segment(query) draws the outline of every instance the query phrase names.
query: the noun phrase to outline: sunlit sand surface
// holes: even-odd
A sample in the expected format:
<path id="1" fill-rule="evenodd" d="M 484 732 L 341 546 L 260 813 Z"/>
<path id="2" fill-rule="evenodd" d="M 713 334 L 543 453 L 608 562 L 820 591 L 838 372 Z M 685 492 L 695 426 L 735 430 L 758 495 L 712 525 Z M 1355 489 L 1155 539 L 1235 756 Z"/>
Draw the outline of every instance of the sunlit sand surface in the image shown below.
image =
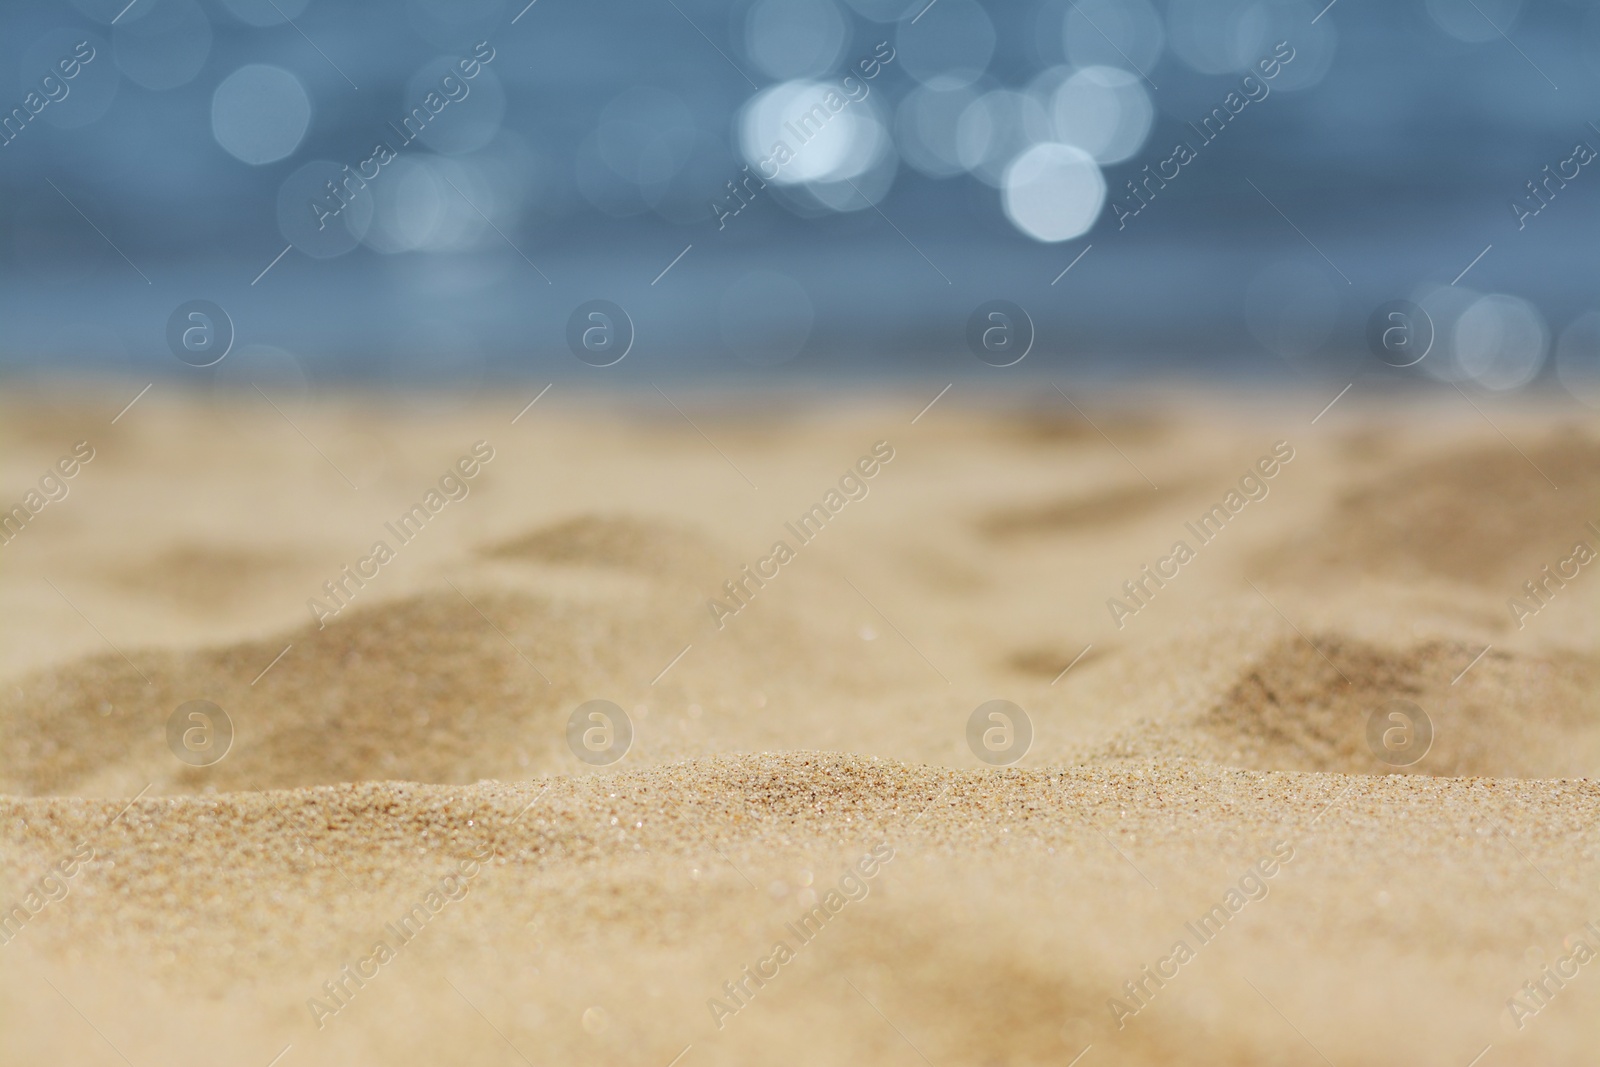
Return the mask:
<path id="1" fill-rule="evenodd" d="M 559 386 L 518 416 L 529 395 L 422 413 L 333 400 L 280 413 L 252 398 L 183 397 L 160 387 L 112 425 L 126 397 L 73 407 L 14 402 L 0 414 L 0 482 L 25 511 L 0 548 L 0 903 L 0 1062 L 107 1063 L 903 1064 L 1438 1063 L 1586 1063 L 1600 1037 L 1600 611 L 1600 438 L 1577 412 L 1552 402 L 1488 409 L 1497 430 L 1457 397 L 1387 407 L 1355 390 L 1313 424 L 1325 395 L 1188 396 L 1136 405 L 1109 393 L 1035 405 L 960 384 L 919 417 L 934 390 L 821 395 L 774 409 L 749 396 L 606 399 Z M 972 710 L 997 697 L 1024 709 L 1033 739 L 1009 766 L 983 763 L 967 741 Z M 568 718 L 591 699 L 623 708 L 633 739 L 616 762 L 581 761 Z M 168 720 L 189 701 L 211 701 L 232 723 L 226 756 L 180 760 Z M 1389 708 L 1420 708 L 1433 732 L 1424 754 L 1396 755 L 1421 727 Z M 94 452 L 69 478 L 54 466 L 82 441 Z"/>

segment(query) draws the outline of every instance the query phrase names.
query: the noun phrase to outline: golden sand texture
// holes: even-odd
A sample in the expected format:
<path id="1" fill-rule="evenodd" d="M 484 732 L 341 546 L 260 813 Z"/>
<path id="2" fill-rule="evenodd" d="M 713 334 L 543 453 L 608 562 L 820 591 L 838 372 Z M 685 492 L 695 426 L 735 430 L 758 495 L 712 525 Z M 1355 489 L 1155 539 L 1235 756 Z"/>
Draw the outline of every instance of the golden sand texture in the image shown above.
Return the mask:
<path id="1" fill-rule="evenodd" d="M 1111 743 L 1107 751 L 1119 755 L 1171 753 L 1228 765 L 1266 769 L 1372 773 L 1372 755 L 1363 732 L 1349 728 L 1389 699 L 1407 699 L 1426 706 L 1437 735 L 1426 764 L 1429 774 L 1456 777 L 1585 777 L 1600 766 L 1600 691 L 1593 661 L 1568 654 L 1535 659 L 1492 650 L 1472 667 L 1473 685 L 1451 684 L 1455 675 L 1483 649 L 1466 643 L 1435 641 L 1392 649 L 1321 632 L 1309 640 L 1289 636 L 1268 647 L 1234 685 L 1202 715 L 1170 724 L 1139 722 Z M 1411 769 L 1391 767 L 1390 774 Z"/>
<path id="2" fill-rule="evenodd" d="M 1315 1056 L 1271 1008 L 1282 1011 L 1337 1063 L 1461 1052 L 1507 1041 L 1504 1001 L 1528 975 L 1527 943 L 1550 950 L 1592 918 L 1600 789 L 1586 783 L 1256 773 L 1169 762 L 1005 772 L 946 771 L 819 753 L 724 757 L 633 773 L 466 787 L 376 783 L 300 791 L 115 802 L 9 801 L 2 813 L 11 849 L 26 869 L 42 868 L 84 839 L 96 856 L 72 879 L 73 891 L 24 929 L 9 951 L 27 953 L 13 970 L 7 999 L 20 1019 L 50 1020 L 97 1056 L 47 977 L 137 1062 L 175 1053 L 154 1023 L 202 1025 L 218 1046 L 271 1054 L 284 1044 L 317 1063 L 343 1056 L 508 1056 L 496 1028 L 533 1058 L 630 1062 L 690 1045 L 708 1062 L 741 1062 L 774 1042 L 815 1041 L 822 1057 L 914 1055 L 874 1006 L 934 1062 L 1056 1061 L 1090 1044 L 1116 1057 L 1276 1062 Z M 1545 1055 L 1576 1053 L 1591 1039 L 1593 993 L 1579 980 L 1536 1019 L 1521 1046 Z M 848 867 L 883 842 L 892 850 L 862 898 L 843 905 L 802 942 L 791 930 Z M 1189 928 L 1266 856 L 1293 854 L 1269 879 L 1264 894 L 1201 941 Z M 388 927 L 472 856 L 488 856 L 463 892 L 403 943 Z M 1119 1027 L 1107 1001 L 1134 1004 L 1122 987 L 1185 939 L 1197 955 Z M 720 1020 L 705 1003 L 785 940 L 797 957 Z M 322 986 L 388 941 L 397 954 L 337 1003 Z M 119 1000 L 123 982 L 178 1002 L 163 1008 L 151 996 Z M 1426 1020 L 1394 1001 L 1407 989 L 1429 1009 Z M 1362 1010 L 1370 1025 L 1350 1026 L 1343 1010 Z M 30 1049 L 66 1039 L 35 1033 Z M 495 1023 L 487 1027 L 450 983 Z"/>
<path id="3" fill-rule="evenodd" d="M 1390 575 L 1422 573 L 1484 586 L 1518 585 L 1553 560 L 1542 557 L 1542 535 L 1596 536 L 1585 525 L 1596 520 L 1594 504 L 1600 497 L 1600 444 L 1574 431 L 1549 435 L 1522 455 L 1501 441 L 1400 462 L 1383 476 L 1349 488 L 1314 523 L 1303 542 L 1271 554 L 1284 572 L 1306 574 L 1306 556 L 1318 559 L 1327 572 L 1355 569 Z"/>
<path id="4" fill-rule="evenodd" d="M 243 401 L 151 396 L 115 427 L 79 411 L 0 418 L 0 478 L 17 485 L 74 440 L 93 435 L 97 459 L 0 554 L 0 907 L 0 1063 L 186 1063 L 1003 1064 L 1586 1063 L 1600 1037 L 1600 717 L 1600 583 L 1585 564 L 1534 602 L 1524 588 L 1600 522 L 1593 435 L 1556 403 L 1492 411 L 1523 457 L 1467 406 L 1366 407 L 1353 395 L 1311 426 L 1326 398 L 1197 399 L 1125 409 L 1113 398 L 1078 398 L 1098 424 L 958 388 L 912 424 L 927 397 L 825 398 L 762 412 L 749 397 L 681 399 L 695 426 L 663 404 L 551 394 L 522 419 L 485 405 L 424 417 L 336 402 L 298 414 L 307 442 Z M 331 617 L 306 606 L 479 440 L 495 457 Z M 972 709 L 999 696 L 1025 708 L 1034 741 L 1014 766 L 986 766 L 966 740 Z M 223 707 L 235 736 L 220 763 L 187 765 L 169 747 L 168 719 L 194 699 Z M 634 739 L 620 762 L 589 766 L 569 742 L 568 716 L 595 698 L 624 708 Z M 1368 739 L 1372 714 L 1403 699 L 1429 716 L 1433 746 L 1415 762 L 1384 761 Z M 1186 531 L 1278 442 L 1295 454 L 1209 543 Z M 809 542 L 787 530 L 881 442 L 894 452 Z M 1175 576 L 1127 591 L 1180 538 L 1196 542 Z M 742 577 L 782 539 L 794 554 L 759 584 Z"/>

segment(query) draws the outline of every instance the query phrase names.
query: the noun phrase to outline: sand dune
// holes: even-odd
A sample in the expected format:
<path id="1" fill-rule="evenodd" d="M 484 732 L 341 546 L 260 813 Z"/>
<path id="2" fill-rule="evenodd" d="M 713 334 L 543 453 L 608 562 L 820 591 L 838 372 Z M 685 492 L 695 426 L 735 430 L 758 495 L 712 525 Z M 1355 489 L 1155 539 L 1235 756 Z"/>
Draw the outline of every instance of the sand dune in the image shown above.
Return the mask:
<path id="1" fill-rule="evenodd" d="M 308 436 L 367 440 L 386 465 L 357 489 L 264 430 L 275 414 L 157 399 L 97 442 L 100 463 L 8 546 L 0 727 L 0 1062 L 267 1062 L 794 1063 L 1471 1063 L 1584 1063 L 1594 1048 L 1600 976 L 1574 946 L 1600 947 L 1600 714 L 1600 582 L 1582 569 L 1520 621 L 1505 603 L 1600 520 L 1600 445 L 1538 412 L 1495 412 L 1513 447 L 1470 411 L 1426 410 L 1403 421 L 1349 399 L 1312 434 L 1276 413 L 1319 406 L 1299 397 L 1242 409 L 1221 399 L 1129 414 L 1075 395 L 1098 419 L 953 395 L 912 426 L 924 398 L 789 411 L 766 423 L 684 398 L 697 423 L 552 396 L 511 432 L 494 432 L 495 462 L 334 615 L 319 622 L 305 605 L 471 442 L 516 413 L 474 410 L 407 424 L 347 406 L 307 411 Z M 1104 604 L 1273 442 L 1293 437 L 1296 461 L 1120 628 Z M 896 458 L 728 618 L 707 609 L 873 442 L 889 439 Z M 1015 767 L 983 765 L 965 739 L 972 709 L 999 696 L 1025 708 L 1035 738 Z M 583 764 L 568 743 L 567 717 L 592 699 L 614 700 L 632 718 L 633 747 L 608 767 Z M 190 700 L 214 701 L 233 721 L 233 747 L 219 763 L 191 767 L 169 750 L 168 718 Z M 1433 734 L 1425 756 L 1386 762 L 1368 725 L 1398 700 L 1422 710 Z M 49 417 L 0 422 L 19 478 L 60 450 Z M 191 455 L 184 495 L 144 508 L 170 480 L 150 457 Z"/>
<path id="2" fill-rule="evenodd" d="M 1561 556 L 1580 538 L 1598 538 L 1586 525 L 1600 520 L 1600 445 L 1570 428 L 1521 449 L 1489 441 L 1418 459 L 1403 460 L 1377 478 L 1357 484 L 1339 496 L 1291 546 L 1280 546 L 1263 554 L 1287 574 L 1329 579 L 1355 571 L 1402 577 L 1422 574 L 1483 587 L 1514 589 Z"/>
<path id="3" fill-rule="evenodd" d="M 1470 682 L 1452 684 L 1455 676 L 1482 647 L 1435 640 L 1395 651 L 1337 634 L 1315 633 L 1308 639 L 1289 637 L 1263 650 L 1226 693 L 1204 713 L 1178 721 L 1140 723 L 1112 743 L 1107 752 L 1122 756 L 1181 755 L 1219 764 L 1267 770 L 1334 772 L 1346 774 L 1422 773 L 1436 776 L 1532 778 L 1585 777 L 1600 765 L 1600 672 L 1594 662 L 1565 655 L 1540 658 L 1491 651 L 1473 667 Z M 1369 748 L 1364 727 L 1372 712 L 1394 698 L 1425 705 L 1437 737 L 1431 749 L 1417 763 L 1390 767 Z"/>
<path id="4" fill-rule="evenodd" d="M 489 546 L 485 553 L 492 558 L 556 565 L 586 565 L 643 574 L 664 581 L 706 581 L 716 575 L 719 565 L 729 558 L 728 550 L 691 527 L 679 526 L 669 519 L 649 519 L 625 514 L 611 515 L 584 515 Z"/>

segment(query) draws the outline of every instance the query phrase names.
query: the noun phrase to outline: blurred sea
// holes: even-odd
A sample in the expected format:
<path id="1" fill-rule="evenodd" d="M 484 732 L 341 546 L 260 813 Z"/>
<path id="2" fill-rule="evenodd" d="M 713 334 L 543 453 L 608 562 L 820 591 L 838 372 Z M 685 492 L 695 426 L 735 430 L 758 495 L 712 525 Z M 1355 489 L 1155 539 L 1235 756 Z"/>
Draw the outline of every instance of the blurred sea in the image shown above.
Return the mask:
<path id="1" fill-rule="evenodd" d="M 1022 368 L 1103 380 L 1170 376 L 1277 381 L 1340 379 L 1365 360 L 1368 318 L 1385 300 L 1414 299 L 1434 313 L 1438 355 L 1418 370 L 1507 390 L 1549 377 L 1564 330 L 1575 375 L 1600 357 L 1600 333 L 1580 317 L 1595 307 L 1600 175 L 1571 163 L 1576 143 L 1600 144 L 1600 7 L 1579 2 L 1287 0 L 1046 0 L 1042 2 L 777 0 L 514 1 L 79 0 L 9 5 L 0 15 L 4 108 L 17 108 L 0 149 L 0 368 L 213 376 L 254 359 L 315 381 L 486 381 L 523 376 L 628 381 L 992 373 L 967 350 L 967 321 L 981 302 L 1002 298 L 1027 310 L 1035 340 Z M 168 348 L 168 318 L 196 298 L 225 308 L 235 335 L 229 358 L 208 371 L 184 366 Z M 631 342 L 622 361 L 600 372 L 568 351 L 574 311 L 595 299 L 623 308 Z M 311 200 L 352 170 L 340 211 L 320 221 Z M 1198 149 L 1176 178 L 1148 184 L 1181 143 Z M 84 41 L 95 53 L 69 80 L 58 64 Z M 1213 141 L 1196 130 L 1219 107 L 1232 117 Z M 1266 78 L 1260 65 L 1283 41 L 1294 57 Z M 794 158 L 774 174 L 771 142 L 790 138 Z M 1490 353 L 1457 350 L 1467 331 Z"/>

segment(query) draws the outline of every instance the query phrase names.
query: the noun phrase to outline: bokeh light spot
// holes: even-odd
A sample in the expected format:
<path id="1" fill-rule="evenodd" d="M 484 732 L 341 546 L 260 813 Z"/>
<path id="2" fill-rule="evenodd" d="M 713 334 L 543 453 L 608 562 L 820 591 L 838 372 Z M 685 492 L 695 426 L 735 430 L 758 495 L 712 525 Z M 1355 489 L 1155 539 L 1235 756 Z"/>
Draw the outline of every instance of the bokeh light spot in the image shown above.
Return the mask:
<path id="1" fill-rule="evenodd" d="M 1121 162 L 1134 156 L 1144 144 L 1152 125 L 1155 110 L 1139 76 L 1113 67 L 1095 66 L 1075 73 L 1062 84 L 1052 98 L 1051 109 L 1056 139 L 1082 148 L 1102 164 Z"/>
<path id="2" fill-rule="evenodd" d="M 1049 142 L 1035 145 L 1020 156 L 1006 169 L 1003 181 L 1003 206 L 1008 219 L 1026 235 L 1042 242 L 1059 242 L 1081 235 L 1092 227 L 1106 200 L 1106 183 L 1099 167 L 1088 153 L 1072 145 Z"/>
<path id="3" fill-rule="evenodd" d="M 195 0 L 144 0 L 132 8 L 113 28 L 115 64 L 131 81 L 149 90 L 170 90 L 186 84 L 197 76 L 210 53 L 213 37 L 210 21 Z"/>
<path id="4" fill-rule="evenodd" d="M 219 85 L 213 96 L 211 114 L 213 136 L 227 152 L 245 163 L 260 165 L 286 158 L 298 147 L 309 125 L 311 114 L 310 98 L 297 77 L 283 68 L 264 64 L 250 64 L 236 70 Z"/>
<path id="5" fill-rule="evenodd" d="M 824 74 L 837 64 L 843 52 L 848 28 L 844 17 L 832 0 L 758 0 L 746 16 L 745 37 L 746 50 L 754 63 L 762 72 L 777 80 Z"/>
<path id="6" fill-rule="evenodd" d="M 984 73 L 993 55 L 996 39 L 994 26 L 984 9 L 973 0 L 941 0 L 913 22 L 907 19 L 897 29 L 895 45 L 899 62 L 918 81 L 936 88 L 955 88 L 971 84 Z"/>

